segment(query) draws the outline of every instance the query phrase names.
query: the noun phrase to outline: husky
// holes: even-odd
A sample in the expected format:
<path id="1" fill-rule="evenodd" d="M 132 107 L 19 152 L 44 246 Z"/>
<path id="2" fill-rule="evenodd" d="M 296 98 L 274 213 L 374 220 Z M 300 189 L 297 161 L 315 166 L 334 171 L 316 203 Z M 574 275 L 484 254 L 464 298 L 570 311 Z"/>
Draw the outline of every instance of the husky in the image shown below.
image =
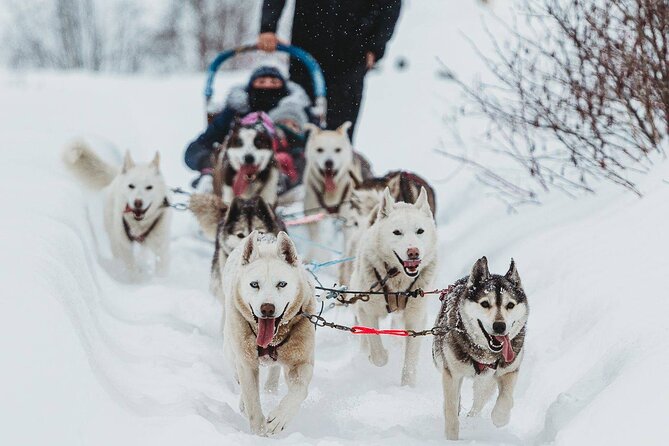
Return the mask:
<path id="1" fill-rule="evenodd" d="M 223 269 L 230 254 L 251 232 L 256 231 L 262 234 L 272 234 L 276 236 L 281 231 L 286 231 L 283 221 L 275 214 L 273 210 L 260 196 L 246 200 L 239 198 L 234 198 L 224 217 L 220 220 L 216 227 L 215 246 L 211 269 L 210 291 L 221 300 L 222 298 L 222 291 L 220 287 Z"/>
<path id="2" fill-rule="evenodd" d="M 430 287 L 437 267 L 437 239 L 436 226 L 427 198 L 427 191 L 422 187 L 414 204 L 396 202 L 386 187 L 375 219 L 369 228 L 365 230 L 361 238 L 351 279 L 350 288 L 357 290 L 384 291 L 385 296 L 372 295 L 367 302 L 358 301 L 355 305 L 358 320 L 362 325 L 377 328 L 381 317 L 397 312 L 403 317 L 405 328 L 409 330 L 419 330 L 423 328 L 426 318 L 425 297 L 410 298 L 391 295 L 390 291 L 412 291 L 418 288 L 426 289 Z M 416 381 L 416 365 L 418 358 L 420 343 L 419 338 L 407 338 L 401 381 L 402 385 L 414 386 Z M 366 338 L 369 349 L 369 359 L 374 365 L 382 366 L 387 363 L 388 355 L 378 336 L 370 336 Z"/>
<path id="3" fill-rule="evenodd" d="M 523 348 L 529 307 L 516 267 L 513 259 L 505 276 L 489 274 L 487 258 L 482 256 L 473 266 L 469 275 L 456 282 L 453 289 L 445 298 L 435 325 L 447 331 L 435 337 L 433 343 L 433 358 L 436 366 L 442 373 L 444 400 L 445 434 L 449 440 L 458 440 L 459 434 L 460 389 L 463 377 L 471 377 L 474 381 L 474 401 L 468 416 L 478 415 L 493 392 L 496 384 L 499 391 L 492 413 L 492 421 L 498 428 L 509 423 L 511 409 L 513 405 L 513 393 L 523 355 Z"/>
<path id="4" fill-rule="evenodd" d="M 231 203 L 234 197 L 251 198 L 257 195 L 261 196 L 270 206 L 274 207 L 277 201 L 280 172 L 274 157 L 273 137 L 262 121 L 252 124 L 244 124 L 241 120 L 236 120 L 222 147 L 215 160 L 213 187 L 214 193 L 222 197 L 225 203 Z"/>
<path id="5" fill-rule="evenodd" d="M 320 208 L 330 215 L 338 215 L 342 204 L 348 201 L 352 190 L 364 180 L 372 176 L 369 163 L 359 154 L 353 150 L 347 131 L 351 127 L 351 122 L 347 121 L 335 130 L 323 130 L 312 124 L 307 124 L 304 128 L 310 130 L 305 149 L 306 161 L 304 180 L 305 187 L 304 210 Z M 321 229 L 320 224 L 310 224 L 308 227 L 311 240 L 318 242 Z"/>
<path id="6" fill-rule="evenodd" d="M 377 207 L 381 200 L 384 188 L 388 187 L 395 201 L 402 201 L 406 203 L 415 203 L 421 187 L 425 188 L 432 213 L 436 216 L 436 200 L 434 191 L 427 181 L 416 174 L 405 171 L 393 171 L 382 177 L 368 179 L 364 181 L 354 189 L 348 201 L 341 205 L 340 216 L 343 221 L 344 249 L 344 257 L 355 257 L 360 238 L 366 228 L 373 223 L 377 212 Z M 340 263 L 339 272 L 339 284 L 349 284 L 352 271 L 352 264 L 348 262 Z"/>
<path id="7" fill-rule="evenodd" d="M 138 277 L 139 271 L 134 249 L 136 245 L 145 246 L 154 253 L 156 260 L 156 274 L 167 275 L 169 268 L 169 241 L 171 218 L 166 185 L 160 170 L 160 157 L 157 151 L 150 164 L 136 165 L 129 152 L 126 152 L 121 169 L 116 168 L 105 162 L 83 142 L 78 142 L 66 148 L 63 158 L 68 169 L 91 190 L 106 188 L 106 194 L 104 210 L 104 225 L 109 237 L 113 257 L 121 260 L 131 277 Z"/>
<path id="8" fill-rule="evenodd" d="M 313 314 L 316 306 L 314 285 L 301 263 L 292 240 L 282 231 L 276 236 L 253 231 L 230 255 L 222 274 L 222 286 L 224 302 L 224 352 L 235 369 L 241 388 L 240 409 L 247 415 L 252 432 L 261 435 L 271 435 L 282 431 L 287 423 L 295 416 L 306 396 L 313 372 L 315 331 L 309 321 L 300 314 L 304 311 Z M 259 395 L 259 369 L 261 365 L 271 367 L 265 387 L 266 391 L 276 391 L 281 368 L 284 372 L 288 391 L 275 409 L 265 418 L 261 407 Z"/>

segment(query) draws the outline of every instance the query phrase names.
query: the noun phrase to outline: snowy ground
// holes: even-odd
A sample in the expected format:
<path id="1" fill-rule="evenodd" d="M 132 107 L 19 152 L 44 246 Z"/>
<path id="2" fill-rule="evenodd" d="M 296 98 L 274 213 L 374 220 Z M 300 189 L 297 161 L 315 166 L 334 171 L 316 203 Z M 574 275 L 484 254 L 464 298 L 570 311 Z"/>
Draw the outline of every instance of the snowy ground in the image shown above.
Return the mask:
<path id="1" fill-rule="evenodd" d="M 344 333 L 318 329 L 315 373 L 308 399 L 286 431 L 273 440 L 253 437 L 238 410 L 238 392 L 223 360 L 218 329 L 220 306 L 207 292 L 211 246 L 192 237 L 193 221 L 188 214 L 177 214 L 173 234 L 173 266 L 169 277 L 139 285 L 123 284 L 112 279 L 101 265 L 107 252 L 99 226 L 99 195 L 84 193 L 59 164 L 60 150 L 67 141 L 81 134 L 131 149 L 137 158 L 147 160 L 157 148 L 163 153 L 164 172 L 171 185 L 185 185 L 190 176 L 180 161 L 183 147 L 203 126 L 201 93 L 204 77 L 126 78 L 80 74 L 0 74 L 0 144 L 4 158 L 0 171 L 4 211 L 0 220 L 0 277 L 4 288 L 0 318 L 0 344 L 4 359 L 0 372 L 0 444 L 118 445 L 249 444 L 443 444 L 441 381 L 429 358 L 429 341 L 425 341 L 420 362 L 419 383 L 415 390 L 399 387 L 401 342 L 391 342 L 391 362 L 377 370 L 359 353 L 357 339 Z M 546 204 L 512 215 L 464 170 L 447 182 L 442 181 L 461 169 L 433 153 L 444 134 L 440 120 L 445 105 L 457 97 L 435 74 L 435 54 L 465 70 L 472 70 L 473 58 L 459 31 L 481 34 L 478 8 L 435 0 L 406 1 L 405 12 L 383 72 L 370 74 L 357 145 L 373 162 L 377 173 L 400 167 L 415 170 L 433 181 L 438 191 L 441 270 L 436 286 L 445 286 L 465 274 L 475 259 L 486 254 L 494 272 L 504 272 L 514 256 L 531 304 L 527 349 L 510 424 L 497 430 L 488 419 L 491 406 L 477 419 L 462 418 L 461 437 L 469 444 L 644 444 L 663 444 L 669 432 L 666 422 L 669 388 L 663 379 L 668 372 L 665 276 L 669 187 L 666 161 L 642 182 L 643 200 L 604 185 L 600 194 L 575 201 L 559 196 L 545 197 Z M 410 70 L 397 73 L 390 63 L 397 54 L 410 56 Z M 328 318 L 347 323 L 353 318 L 344 308 L 327 313 Z M 265 409 L 278 403 L 277 396 L 262 397 Z M 468 408 L 471 392 L 465 385 L 463 405 Z M 227 76 L 228 83 L 242 79 L 241 74 Z M 430 315 L 436 315 L 437 301 L 430 304 Z"/>

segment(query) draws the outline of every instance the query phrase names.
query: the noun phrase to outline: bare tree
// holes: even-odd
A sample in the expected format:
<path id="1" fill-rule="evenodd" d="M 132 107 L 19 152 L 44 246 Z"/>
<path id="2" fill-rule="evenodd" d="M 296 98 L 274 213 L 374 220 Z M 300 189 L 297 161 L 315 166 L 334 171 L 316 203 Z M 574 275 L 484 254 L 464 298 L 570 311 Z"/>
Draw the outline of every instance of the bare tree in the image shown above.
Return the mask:
<path id="1" fill-rule="evenodd" d="M 496 80 L 495 85 L 481 83 L 470 86 L 445 66 L 441 74 L 455 81 L 469 97 L 469 103 L 460 111 L 460 115 L 482 114 L 490 124 L 486 133 L 487 147 L 497 153 L 513 159 L 536 185 L 545 190 L 556 188 L 571 194 L 593 190 L 592 180 L 609 180 L 640 195 L 633 174 L 648 171 L 652 164 L 652 154 L 665 154 L 669 134 L 669 1 L 661 0 L 527 0 L 521 7 L 527 21 L 521 32 L 517 24 L 506 27 L 512 37 L 503 44 L 499 44 L 492 33 L 488 33 L 495 47 L 492 55 L 479 54 Z M 526 194 L 517 197 L 521 201 L 527 198 Z"/>

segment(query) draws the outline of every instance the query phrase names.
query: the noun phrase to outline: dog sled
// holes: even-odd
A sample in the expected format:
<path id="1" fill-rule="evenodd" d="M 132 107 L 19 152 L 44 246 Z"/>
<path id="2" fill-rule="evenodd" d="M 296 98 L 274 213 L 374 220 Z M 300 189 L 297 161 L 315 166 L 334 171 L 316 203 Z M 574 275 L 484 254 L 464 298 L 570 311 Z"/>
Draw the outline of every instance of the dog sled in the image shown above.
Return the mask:
<path id="1" fill-rule="evenodd" d="M 287 125 L 281 122 L 275 122 L 274 126 L 277 131 L 275 149 L 275 153 L 282 176 L 279 186 L 279 196 L 284 198 L 284 202 L 294 201 L 287 197 L 294 188 L 302 184 L 305 163 L 304 156 L 306 137 L 306 132 L 304 128 L 298 128 L 294 125 Z M 319 64 L 311 55 L 299 47 L 288 45 L 278 44 L 277 51 L 286 53 L 304 65 L 311 78 L 313 93 L 313 100 L 308 112 L 310 122 L 324 128 L 326 124 L 326 115 L 327 105 L 325 80 Z M 204 100 L 207 124 L 210 124 L 221 111 L 220 106 L 214 103 L 214 83 L 220 67 L 227 61 L 241 54 L 259 50 L 256 44 L 242 46 L 219 53 L 209 65 L 204 92 Z M 286 161 L 287 156 L 291 159 Z"/>

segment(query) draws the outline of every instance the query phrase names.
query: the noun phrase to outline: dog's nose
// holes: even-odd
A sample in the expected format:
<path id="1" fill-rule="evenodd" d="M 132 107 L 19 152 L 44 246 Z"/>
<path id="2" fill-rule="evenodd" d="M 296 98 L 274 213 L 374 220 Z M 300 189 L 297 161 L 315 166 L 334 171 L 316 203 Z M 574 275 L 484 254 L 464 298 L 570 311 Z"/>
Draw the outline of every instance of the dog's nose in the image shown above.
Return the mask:
<path id="1" fill-rule="evenodd" d="M 414 247 L 411 247 L 407 249 L 407 255 L 409 260 L 416 260 L 420 258 L 420 252 L 418 248 Z"/>
<path id="2" fill-rule="evenodd" d="M 327 169 L 332 169 L 334 166 L 334 162 L 330 159 L 329 159 L 325 161 L 324 166 Z"/>
<path id="3" fill-rule="evenodd" d="M 243 159 L 245 164 L 254 164 L 255 160 L 254 156 L 251 154 L 246 154 Z"/>
<path id="4" fill-rule="evenodd" d="M 141 209 L 143 206 L 143 201 L 140 199 L 135 199 L 134 202 L 134 207 L 137 209 Z"/>
<path id="5" fill-rule="evenodd" d="M 493 325 L 493 331 L 498 334 L 502 334 L 505 333 L 506 329 L 506 325 L 505 322 L 494 322 Z"/>
<path id="6" fill-rule="evenodd" d="M 266 318 L 270 318 L 274 317 L 275 311 L 275 305 L 270 303 L 263 303 L 260 308 L 262 316 Z"/>

